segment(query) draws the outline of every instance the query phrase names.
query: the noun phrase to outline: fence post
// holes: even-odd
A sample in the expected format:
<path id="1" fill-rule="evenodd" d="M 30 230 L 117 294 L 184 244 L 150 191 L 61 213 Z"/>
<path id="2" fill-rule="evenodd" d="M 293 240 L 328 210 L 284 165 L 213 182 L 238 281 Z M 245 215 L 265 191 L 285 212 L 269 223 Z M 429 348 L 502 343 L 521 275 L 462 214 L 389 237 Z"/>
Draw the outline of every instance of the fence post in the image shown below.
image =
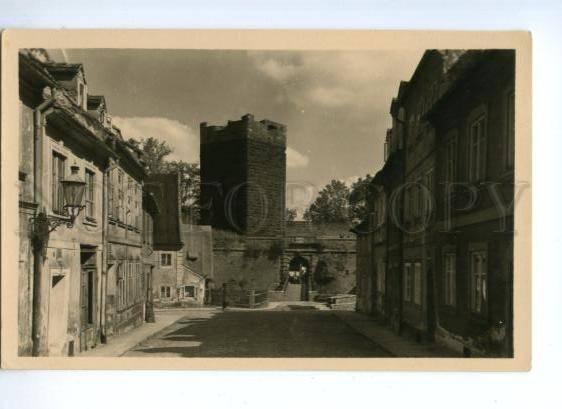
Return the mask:
<path id="1" fill-rule="evenodd" d="M 251 289 L 249 295 L 249 305 L 251 309 L 255 308 L 255 289 Z"/>

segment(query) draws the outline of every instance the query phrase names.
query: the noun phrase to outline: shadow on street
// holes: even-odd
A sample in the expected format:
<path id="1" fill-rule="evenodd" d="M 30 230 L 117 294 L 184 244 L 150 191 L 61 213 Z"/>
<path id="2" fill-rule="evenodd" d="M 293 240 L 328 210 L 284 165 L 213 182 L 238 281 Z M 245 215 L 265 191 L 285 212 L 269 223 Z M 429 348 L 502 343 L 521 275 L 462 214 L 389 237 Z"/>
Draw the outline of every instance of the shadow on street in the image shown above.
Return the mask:
<path id="1" fill-rule="evenodd" d="M 153 356 L 170 357 L 389 357 L 388 353 L 370 340 L 352 329 L 330 311 L 311 311 L 307 309 L 297 308 L 290 311 L 188 311 L 186 316 L 167 328 L 142 342 L 123 356 L 130 357 Z"/>

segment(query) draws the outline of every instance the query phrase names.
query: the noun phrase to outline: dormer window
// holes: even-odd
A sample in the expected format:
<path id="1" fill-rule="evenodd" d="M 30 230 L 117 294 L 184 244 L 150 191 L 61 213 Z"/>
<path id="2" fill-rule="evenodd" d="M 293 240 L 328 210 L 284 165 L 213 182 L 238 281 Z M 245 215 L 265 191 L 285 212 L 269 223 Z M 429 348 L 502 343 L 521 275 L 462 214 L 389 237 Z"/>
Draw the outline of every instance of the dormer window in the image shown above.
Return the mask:
<path id="1" fill-rule="evenodd" d="M 77 102 L 79 106 L 85 110 L 87 109 L 87 97 L 86 86 L 83 82 L 79 80 L 78 82 L 77 93 Z"/>

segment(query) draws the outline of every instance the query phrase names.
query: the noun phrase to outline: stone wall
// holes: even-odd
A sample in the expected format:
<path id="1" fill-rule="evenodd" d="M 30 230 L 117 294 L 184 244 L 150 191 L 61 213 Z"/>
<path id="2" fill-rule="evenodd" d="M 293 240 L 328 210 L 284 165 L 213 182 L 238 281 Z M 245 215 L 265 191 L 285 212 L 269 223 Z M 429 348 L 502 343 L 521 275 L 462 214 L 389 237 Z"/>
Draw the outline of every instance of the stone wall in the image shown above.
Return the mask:
<path id="1" fill-rule="evenodd" d="M 264 290 L 279 282 L 281 269 L 282 239 L 271 238 L 249 237 L 236 234 L 228 231 L 214 230 L 213 235 L 214 251 L 214 266 L 213 279 L 217 289 L 224 283 L 231 283 L 235 282 L 242 287 L 251 287 Z"/>

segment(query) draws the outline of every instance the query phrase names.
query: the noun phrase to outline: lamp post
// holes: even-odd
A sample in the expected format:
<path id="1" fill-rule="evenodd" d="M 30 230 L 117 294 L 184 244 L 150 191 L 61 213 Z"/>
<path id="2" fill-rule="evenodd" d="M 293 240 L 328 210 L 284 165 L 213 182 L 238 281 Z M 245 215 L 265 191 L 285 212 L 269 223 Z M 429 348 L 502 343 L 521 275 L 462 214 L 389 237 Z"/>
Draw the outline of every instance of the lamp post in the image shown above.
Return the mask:
<path id="1" fill-rule="evenodd" d="M 61 181 L 64 204 L 63 209 L 65 213 L 63 217 L 56 217 L 48 216 L 43 209 L 30 220 L 32 229 L 31 235 L 34 255 L 33 307 L 32 316 L 32 339 L 33 347 L 32 356 L 41 356 L 47 354 L 47 341 L 48 309 L 46 304 L 48 300 L 47 292 L 50 286 L 50 276 L 44 272 L 44 262 L 50 233 L 64 223 L 68 228 L 72 228 L 81 210 L 85 207 L 82 203 L 86 183 L 78 176 L 79 167 L 73 164 L 69 177 Z"/>

